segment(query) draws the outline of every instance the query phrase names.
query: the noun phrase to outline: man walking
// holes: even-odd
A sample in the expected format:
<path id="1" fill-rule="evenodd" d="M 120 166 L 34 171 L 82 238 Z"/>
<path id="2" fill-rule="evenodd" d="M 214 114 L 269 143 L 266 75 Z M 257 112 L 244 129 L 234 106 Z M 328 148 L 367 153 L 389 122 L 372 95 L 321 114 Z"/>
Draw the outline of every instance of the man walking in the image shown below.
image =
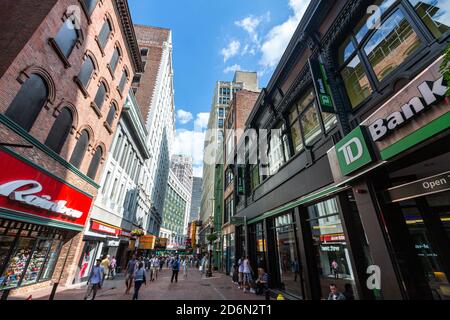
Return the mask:
<path id="1" fill-rule="evenodd" d="M 183 267 L 183 275 L 185 279 L 187 279 L 188 273 L 188 266 L 189 262 L 188 262 L 186 257 L 183 261 L 182 265 Z"/>
<path id="2" fill-rule="evenodd" d="M 136 270 L 136 263 L 137 263 L 135 254 L 133 255 L 131 260 L 128 263 L 125 272 L 126 286 L 126 290 L 125 294 L 129 294 L 131 288 L 134 280 L 134 274 Z"/>
<path id="3" fill-rule="evenodd" d="M 135 286 L 133 298 L 132 300 L 138 300 L 138 296 L 140 288 L 141 288 L 142 284 L 146 284 L 146 279 L 144 263 L 143 262 L 139 262 L 137 269 L 135 273 L 135 278 L 134 276 L 135 282 Z"/>
<path id="4" fill-rule="evenodd" d="M 159 260 L 157 256 L 153 256 L 151 260 L 150 261 L 150 269 L 151 267 L 150 274 L 150 281 L 154 281 L 156 277 L 157 280 L 158 270 L 160 268 L 160 264 Z"/>
<path id="5" fill-rule="evenodd" d="M 109 258 L 110 257 L 109 255 L 105 255 L 103 260 L 101 262 L 101 267 L 103 268 L 103 272 L 102 285 L 105 279 L 105 278 L 109 272 L 110 261 Z"/>
<path id="6" fill-rule="evenodd" d="M 101 287 L 102 282 L 103 278 L 103 269 L 101 266 L 101 259 L 97 259 L 96 264 L 93 268 L 91 272 L 87 284 L 88 282 L 88 287 L 84 300 L 88 300 L 87 299 L 91 294 L 92 293 L 93 294 L 92 299 L 93 300 L 95 299 L 97 292 Z"/>
<path id="7" fill-rule="evenodd" d="M 172 272 L 171 283 L 173 283 L 174 278 L 176 283 L 177 281 L 178 283 L 178 275 L 179 271 L 180 263 L 178 256 L 176 256 L 172 262 Z"/>

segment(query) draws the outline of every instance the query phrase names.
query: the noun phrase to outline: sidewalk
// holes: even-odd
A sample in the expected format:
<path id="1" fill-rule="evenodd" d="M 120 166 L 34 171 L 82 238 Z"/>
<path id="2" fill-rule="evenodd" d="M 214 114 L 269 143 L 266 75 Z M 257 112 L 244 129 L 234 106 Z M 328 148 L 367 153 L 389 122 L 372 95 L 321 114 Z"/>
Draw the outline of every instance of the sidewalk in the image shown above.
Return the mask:
<path id="1" fill-rule="evenodd" d="M 178 283 L 170 283 L 171 271 L 165 268 L 160 273 L 157 280 L 153 282 L 149 282 L 149 273 L 147 273 L 147 286 L 144 285 L 141 289 L 139 295 L 139 300 L 245 300 L 264 300 L 264 297 L 249 293 L 245 293 L 236 286 L 232 281 L 230 277 L 220 273 L 214 273 L 212 278 L 202 278 L 200 272 L 195 269 L 189 270 L 187 279 L 184 279 L 182 271 L 179 273 Z M 132 300 L 133 288 L 128 296 L 125 293 L 125 279 L 123 275 L 119 275 L 115 280 L 105 280 L 104 286 L 97 294 L 96 300 Z M 58 290 L 54 300 L 83 300 L 87 288 L 86 284 L 77 289 Z M 32 295 L 33 300 L 48 300 L 51 292 L 51 288 L 34 292 Z M 21 297 L 11 297 L 10 300 L 24 300 L 28 297 L 23 296 Z"/>

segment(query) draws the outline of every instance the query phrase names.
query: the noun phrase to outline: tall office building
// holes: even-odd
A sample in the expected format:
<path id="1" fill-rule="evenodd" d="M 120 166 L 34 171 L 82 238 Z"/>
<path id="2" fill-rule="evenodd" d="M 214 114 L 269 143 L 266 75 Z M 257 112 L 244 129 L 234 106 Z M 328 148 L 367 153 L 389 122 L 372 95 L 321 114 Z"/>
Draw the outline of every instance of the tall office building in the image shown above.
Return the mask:
<path id="1" fill-rule="evenodd" d="M 191 206 L 189 222 L 200 219 L 199 218 L 201 201 L 202 189 L 202 178 L 198 177 L 194 177 L 193 180 L 192 193 Z"/>
<path id="2" fill-rule="evenodd" d="M 212 226 L 216 231 L 220 231 L 220 219 L 223 206 L 221 195 L 223 196 L 223 186 L 221 182 L 219 183 L 216 178 L 223 176 L 223 143 L 225 120 L 230 103 L 233 97 L 233 94 L 244 89 L 251 91 L 259 91 L 258 85 L 257 72 L 250 72 L 236 71 L 233 81 L 229 82 L 223 81 L 218 81 L 215 88 L 205 140 L 205 152 L 204 156 L 209 158 L 204 160 L 203 179 L 200 214 L 200 219 L 202 223 L 199 242 L 205 245 L 205 238 Z M 217 148 L 211 148 L 215 143 Z M 222 192 L 219 191 L 220 187 L 222 187 Z M 215 162 L 210 160 L 215 158 Z"/>
<path id="3" fill-rule="evenodd" d="M 144 72 L 136 75 L 133 80 L 132 86 L 139 106 L 143 115 L 148 135 L 147 143 L 151 156 L 145 165 L 149 172 L 148 181 L 151 204 L 151 213 L 148 218 L 149 233 L 158 235 L 161 224 L 166 190 L 170 167 L 170 158 L 174 135 L 174 127 L 175 123 L 174 112 L 173 66 L 172 57 L 172 32 L 168 29 L 147 26 L 135 25 L 136 35 L 144 65 Z"/>
<path id="4" fill-rule="evenodd" d="M 192 157 L 188 156 L 180 155 L 173 155 L 171 161 L 171 169 L 180 181 L 188 190 L 192 190 L 193 180 L 193 161 Z"/>

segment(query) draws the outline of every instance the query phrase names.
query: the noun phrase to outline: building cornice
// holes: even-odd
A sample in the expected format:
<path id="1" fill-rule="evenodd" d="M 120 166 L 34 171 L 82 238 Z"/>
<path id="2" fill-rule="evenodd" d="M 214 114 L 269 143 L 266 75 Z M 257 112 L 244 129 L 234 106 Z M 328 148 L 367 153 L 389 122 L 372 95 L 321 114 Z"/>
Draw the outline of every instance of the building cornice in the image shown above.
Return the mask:
<path id="1" fill-rule="evenodd" d="M 136 36 L 134 29 L 132 20 L 128 4 L 128 0 L 115 0 L 116 9 L 121 22 L 122 29 L 124 33 L 125 37 L 131 56 L 133 65 L 135 72 L 144 72 L 143 68 L 140 51 Z"/>

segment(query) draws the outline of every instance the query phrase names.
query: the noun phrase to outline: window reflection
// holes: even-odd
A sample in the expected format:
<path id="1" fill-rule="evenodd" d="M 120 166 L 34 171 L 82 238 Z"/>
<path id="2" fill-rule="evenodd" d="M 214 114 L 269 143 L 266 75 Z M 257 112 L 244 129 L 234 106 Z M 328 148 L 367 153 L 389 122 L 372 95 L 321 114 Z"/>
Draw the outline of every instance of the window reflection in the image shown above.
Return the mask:
<path id="1" fill-rule="evenodd" d="M 449 31 L 450 27 L 450 0 L 408 0 L 413 6 L 416 12 L 430 31 L 436 38 L 440 38 L 444 34 Z"/>

